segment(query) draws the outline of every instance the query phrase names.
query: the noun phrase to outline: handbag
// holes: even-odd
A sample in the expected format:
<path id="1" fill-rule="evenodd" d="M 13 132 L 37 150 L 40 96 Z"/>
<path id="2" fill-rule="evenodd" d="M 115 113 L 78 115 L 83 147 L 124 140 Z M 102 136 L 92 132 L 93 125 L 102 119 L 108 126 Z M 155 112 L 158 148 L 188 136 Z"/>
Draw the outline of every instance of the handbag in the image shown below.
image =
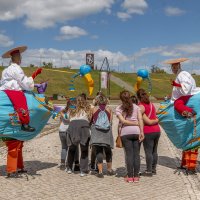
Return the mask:
<path id="1" fill-rule="evenodd" d="M 120 135 L 121 137 L 121 132 L 123 125 L 118 129 L 118 135 L 116 139 L 116 147 L 119 148 L 123 148 L 123 145 L 121 139 Z M 126 120 L 126 117 L 125 118 Z"/>
<path id="2" fill-rule="evenodd" d="M 122 148 L 123 147 L 120 135 L 118 135 L 116 139 L 116 147 L 118 148 Z"/>

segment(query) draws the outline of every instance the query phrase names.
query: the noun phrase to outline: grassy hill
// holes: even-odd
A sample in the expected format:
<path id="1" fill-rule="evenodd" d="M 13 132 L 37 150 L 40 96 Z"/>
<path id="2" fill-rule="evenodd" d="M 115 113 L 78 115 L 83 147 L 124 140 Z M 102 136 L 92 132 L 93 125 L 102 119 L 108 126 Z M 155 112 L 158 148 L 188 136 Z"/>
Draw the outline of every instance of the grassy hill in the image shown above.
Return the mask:
<path id="1" fill-rule="evenodd" d="M 48 80 L 48 86 L 46 91 L 46 95 L 48 96 L 52 96 L 54 94 L 60 94 L 71 97 L 75 96 L 83 92 L 88 93 L 84 78 L 78 77 L 77 77 L 74 82 L 75 91 L 73 92 L 69 91 L 69 84 L 71 84 L 70 80 L 73 80 L 72 76 L 78 72 L 78 70 L 71 70 L 64 68 L 55 69 L 55 68 L 51 69 L 45 68 L 44 69 L 41 74 L 36 77 L 35 79 L 35 83 L 39 83 Z M 94 71 L 91 73 L 94 81 L 95 82 L 93 96 L 94 97 L 99 90 L 99 71 Z M 123 90 L 124 89 L 115 84 L 111 82 L 111 87 L 110 92 L 112 97 L 118 97 L 119 93 L 119 91 Z M 27 76 L 31 76 L 32 74 L 36 69 L 35 67 L 24 67 L 23 69 L 24 71 Z M 0 75 L 4 68 L 0 67 Z M 107 94 L 107 92 L 105 89 L 104 93 Z"/>
<path id="2" fill-rule="evenodd" d="M 166 95 L 170 95 L 171 93 L 172 87 L 170 81 L 170 79 L 175 79 L 175 75 L 170 74 L 158 73 L 152 73 L 151 72 L 150 77 L 152 84 L 152 93 L 151 91 L 152 96 L 161 98 L 165 96 Z M 133 86 L 136 82 L 136 77 L 138 76 L 134 73 L 113 73 L 114 76 L 121 78 L 121 80 L 122 80 Z M 196 81 L 197 86 L 199 86 L 200 88 L 200 75 L 193 75 L 193 76 Z M 148 90 L 148 81 L 146 80 L 144 80 L 141 85 L 141 87 L 147 90 Z"/>
<path id="3" fill-rule="evenodd" d="M 47 69 L 46 67 L 40 75 L 35 78 L 35 83 L 39 83 L 43 81 L 48 80 L 48 86 L 46 92 L 46 96 L 51 96 L 54 94 L 60 94 L 71 97 L 75 96 L 83 92 L 88 93 L 84 78 L 77 77 L 74 82 L 75 91 L 70 93 L 69 88 L 70 80 L 73 80 L 72 76 L 79 71 L 77 70 L 71 70 L 65 68 L 53 69 Z M 152 83 L 152 96 L 161 98 L 167 95 L 171 94 L 172 87 L 170 84 L 170 79 L 174 79 L 175 77 L 174 75 L 166 74 L 158 74 L 154 73 L 150 75 Z M 120 73 L 112 72 L 113 75 L 121 79 L 134 87 L 136 80 L 136 74 L 132 73 Z M 95 83 L 93 95 L 93 98 L 99 89 L 99 71 L 94 70 L 91 74 Z M 119 97 L 119 92 L 124 89 L 115 84 L 111 82 L 111 90 L 110 88 L 111 97 Z M 33 67 L 25 67 L 23 69 L 26 75 L 29 76 L 37 69 Z M 146 80 L 142 82 L 141 88 L 148 89 L 148 81 Z M 195 81 L 196 79 L 197 86 L 200 86 L 200 75 L 194 75 Z M 0 66 L 0 75 L 4 68 Z M 106 95 L 107 91 L 104 91 Z"/>

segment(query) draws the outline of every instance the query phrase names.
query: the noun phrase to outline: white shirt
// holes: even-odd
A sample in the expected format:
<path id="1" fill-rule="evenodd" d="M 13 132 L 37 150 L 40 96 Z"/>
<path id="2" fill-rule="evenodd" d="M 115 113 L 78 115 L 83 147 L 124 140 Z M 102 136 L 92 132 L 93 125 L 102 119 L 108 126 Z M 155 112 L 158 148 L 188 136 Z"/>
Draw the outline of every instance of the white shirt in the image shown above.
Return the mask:
<path id="1" fill-rule="evenodd" d="M 89 121 L 87 113 L 83 110 L 81 112 L 76 114 L 75 116 L 71 117 L 70 116 L 70 121 L 77 120 L 84 120 Z"/>
<path id="2" fill-rule="evenodd" d="M 2 74 L 0 90 L 14 90 L 18 91 L 22 90 L 26 90 L 30 91 L 34 89 L 34 82 L 32 77 L 27 77 L 24 73 L 22 69 L 19 65 L 15 63 L 11 63 L 11 65 L 7 67 L 7 68 L 3 70 Z"/>
<path id="3" fill-rule="evenodd" d="M 65 117 L 68 115 L 65 113 L 61 114 L 62 116 L 60 118 L 61 122 L 59 128 L 59 132 L 66 132 L 69 126 L 69 119 Z"/>
<path id="4" fill-rule="evenodd" d="M 178 87 L 174 86 L 172 92 L 171 102 L 173 102 L 177 99 L 182 96 L 193 95 L 194 95 L 200 92 L 200 88 L 198 87 L 196 87 L 196 83 L 194 79 L 191 75 L 191 74 L 186 71 L 180 71 L 177 76 L 175 80 L 176 83 L 181 84 L 181 87 Z"/>

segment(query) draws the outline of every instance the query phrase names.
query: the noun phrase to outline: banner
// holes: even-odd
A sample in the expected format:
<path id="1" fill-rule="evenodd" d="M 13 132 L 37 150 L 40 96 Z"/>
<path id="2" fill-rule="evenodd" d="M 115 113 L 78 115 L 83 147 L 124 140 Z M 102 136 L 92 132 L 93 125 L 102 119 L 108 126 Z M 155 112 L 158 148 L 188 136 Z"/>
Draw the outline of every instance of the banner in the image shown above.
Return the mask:
<path id="1" fill-rule="evenodd" d="M 108 73 L 106 72 L 101 72 L 101 89 L 107 89 L 108 87 Z"/>
<path id="2" fill-rule="evenodd" d="M 86 53 L 86 65 L 92 66 L 91 67 L 93 70 L 94 68 L 94 54 L 90 53 Z"/>

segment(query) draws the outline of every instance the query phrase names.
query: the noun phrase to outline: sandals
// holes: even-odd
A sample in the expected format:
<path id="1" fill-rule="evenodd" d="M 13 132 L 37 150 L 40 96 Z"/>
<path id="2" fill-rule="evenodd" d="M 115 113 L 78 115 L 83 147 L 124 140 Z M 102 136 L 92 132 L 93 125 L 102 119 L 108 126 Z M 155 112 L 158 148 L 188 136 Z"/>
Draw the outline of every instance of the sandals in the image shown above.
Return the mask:
<path id="1" fill-rule="evenodd" d="M 193 111 L 191 112 L 185 110 L 185 111 L 182 112 L 182 116 L 187 118 L 191 118 L 194 117 L 195 114 L 196 116 L 196 112 Z"/>

